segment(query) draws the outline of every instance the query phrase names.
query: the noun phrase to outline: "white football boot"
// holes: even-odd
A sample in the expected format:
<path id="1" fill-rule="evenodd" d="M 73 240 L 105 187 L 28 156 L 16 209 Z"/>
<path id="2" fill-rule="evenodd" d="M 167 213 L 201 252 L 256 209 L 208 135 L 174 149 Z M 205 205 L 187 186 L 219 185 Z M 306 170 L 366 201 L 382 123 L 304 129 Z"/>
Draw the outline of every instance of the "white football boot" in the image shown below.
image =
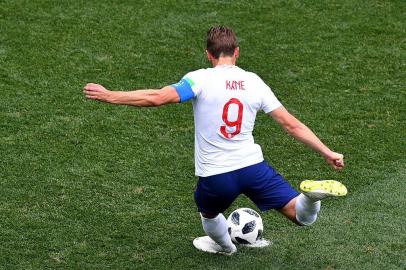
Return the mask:
<path id="1" fill-rule="evenodd" d="M 202 237 L 198 237 L 194 239 L 193 244 L 196 248 L 202 251 L 210 253 L 225 255 L 230 255 L 234 254 L 237 250 L 236 245 L 235 247 L 234 243 L 231 249 L 226 249 L 222 247 L 215 242 L 208 236 L 204 236 Z"/>
<path id="2" fill-rule="evenodd" d="M 300 188 L 307 197 L 314 201 L 321 200 L 327 197 L 334 197 L 345 196 L 347 193 L 347 188 L 341 183 L 337 181 L 333 180 L 322 180 L 318 181 L 314 180 L 305 180 L 300 183 Z"/>

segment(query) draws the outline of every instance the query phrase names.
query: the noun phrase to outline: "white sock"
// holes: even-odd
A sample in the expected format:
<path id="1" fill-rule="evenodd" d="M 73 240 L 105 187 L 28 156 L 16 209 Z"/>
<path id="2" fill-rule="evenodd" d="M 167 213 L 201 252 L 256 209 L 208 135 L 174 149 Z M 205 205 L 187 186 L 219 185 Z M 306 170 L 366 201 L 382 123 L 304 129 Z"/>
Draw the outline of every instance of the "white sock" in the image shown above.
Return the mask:
<path id="1" fill-rule="evenodd" d="M 297 197 L 296 204 L 295 209 L 296 207 L 296 217 L 297 221 L 303 225 L 310 225 L 314 223 L 316 221 L 318 213 L 320 210 L 321 203 L 320 200 L 315 201 L 311 199 L 302 193 Z"/>
<path id="2" fill-rule="evenodd" d="M 201 214 L 201 217 L 203 228 L 207 235 L 218 244 L 222 247 L 227 250 L 231 250 L 234 249 L 234 245 L 231 240 L 231 238 L 228 232 L 228 227 L 227 222 L 224 216 L 220 212 L 220 214 L 216 216 L 217 217 L 211 219 L 207 218 L 204 218 Z"/>

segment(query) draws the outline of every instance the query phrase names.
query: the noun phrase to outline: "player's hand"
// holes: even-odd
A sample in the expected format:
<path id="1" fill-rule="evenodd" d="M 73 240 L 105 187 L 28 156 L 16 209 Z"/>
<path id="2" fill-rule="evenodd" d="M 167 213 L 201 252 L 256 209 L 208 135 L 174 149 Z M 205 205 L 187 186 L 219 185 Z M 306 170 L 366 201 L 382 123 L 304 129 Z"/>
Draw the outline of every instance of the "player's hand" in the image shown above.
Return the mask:
<path id="1" fill-rule="evenodd" d="M 336 170 L 340 170 L 344 168 L 344 157 L 342 154 L 334 152 L 332 152 L 326 156 L 325 157 L 326 162 L 332 167 Z"/>
<path id="2" fill-rule="evenodd" d="M 84 88 L 84 90 L 83 91 L 86 97 L 86 98 L 91 99 L 97 100 L 105 102 L 109 102 L 109 100 L 111 96 L 112 91 L 107 90 L 106 88 L 101 85 L 92 83 L 88 83 Z"/>

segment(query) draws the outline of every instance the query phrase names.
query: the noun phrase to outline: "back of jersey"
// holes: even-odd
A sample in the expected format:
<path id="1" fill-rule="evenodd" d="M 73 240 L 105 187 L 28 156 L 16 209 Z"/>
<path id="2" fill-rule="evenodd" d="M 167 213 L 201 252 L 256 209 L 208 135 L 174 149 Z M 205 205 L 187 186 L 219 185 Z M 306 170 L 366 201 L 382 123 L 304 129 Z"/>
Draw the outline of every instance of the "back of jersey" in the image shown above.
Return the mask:
<path id="1" fill-rule="evenodd" d="M 255 74 L 244 70 L 232 65 L 226 65 L 213 68 L 197 70 L 186 75 L 185 79 L 191 84 L 195 96 L 193 102 L 195 125 L 195 157 L 196 175 L 203 177 L 228 172 L 258 163 L 263 161 L 263 156 L 260 146 L 255 143 L 252 135 L 257 111 L 262 110 L 267 113 L 281 106 L 269 87 Z"/>

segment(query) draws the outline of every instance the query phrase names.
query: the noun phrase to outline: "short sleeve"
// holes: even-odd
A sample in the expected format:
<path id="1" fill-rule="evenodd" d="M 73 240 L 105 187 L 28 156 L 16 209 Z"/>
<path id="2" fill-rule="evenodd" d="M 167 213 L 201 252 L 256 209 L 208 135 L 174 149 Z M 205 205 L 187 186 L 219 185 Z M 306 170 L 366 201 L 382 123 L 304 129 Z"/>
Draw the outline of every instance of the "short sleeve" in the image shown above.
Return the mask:
<path id="1" fill-rule="evenodd" d="M 262 102 L 261 109 L 266 113 L 272 112 L 274 110 L 283 105 L 281 103 L 274 94 L 269 86 L 267 86 L 263 81 L 262 84 Z"/>

